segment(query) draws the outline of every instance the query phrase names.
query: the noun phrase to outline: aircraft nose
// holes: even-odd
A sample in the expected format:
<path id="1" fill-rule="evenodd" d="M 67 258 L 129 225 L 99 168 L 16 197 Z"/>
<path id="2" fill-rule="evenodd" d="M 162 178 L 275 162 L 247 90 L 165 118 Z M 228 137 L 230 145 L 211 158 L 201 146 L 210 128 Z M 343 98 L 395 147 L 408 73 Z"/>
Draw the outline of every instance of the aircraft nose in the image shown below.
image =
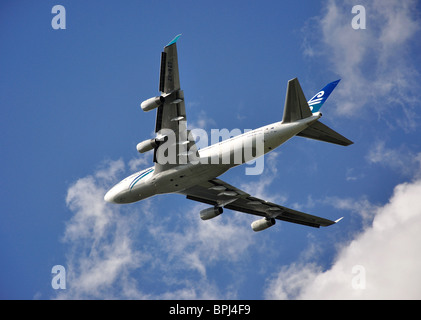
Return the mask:
<path id="1" fill-rule="evenodd" d="M 105 194 L 104 199 L 107 202 L 112 203 L 116 203 L 115 200 L 116 193 L 113 187 L 112 189 L 111 189 Z"/>
<path id="2" fill-rule="evenodd" d="M 113 202 L 112 199 L 113 201 L 113 196 L 112 196 L 110 191 L 112 190 L 110 190 L 105 194 L 104 199 L 107 203 L 108 202 L 112 203 Z"/>

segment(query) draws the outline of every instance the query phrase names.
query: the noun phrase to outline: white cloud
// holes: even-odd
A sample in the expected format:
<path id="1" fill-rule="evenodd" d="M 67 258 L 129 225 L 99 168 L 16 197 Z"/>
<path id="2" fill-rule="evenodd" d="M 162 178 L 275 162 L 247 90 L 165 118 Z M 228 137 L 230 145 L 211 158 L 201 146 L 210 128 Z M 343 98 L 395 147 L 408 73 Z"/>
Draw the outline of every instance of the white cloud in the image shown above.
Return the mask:
<path id="1" fill-rule="evenodd" d="M 68 247 L 66 269 L 68 288 L 56 296 L 60 299 L 100 298 L 115 298 L 116 294 L 127 298 L 133 282 L 128 275 L 150 257 L 134 250 L 131 235 L 134 215 L 121 216 L 118 207 L 113 207 L 106 204 L 103 199 L 108 184 L 124 167 L 123 160 L 111 161 L 94 175 L 85 177 L 78 180 L 69 188 L 66 200 L 67 205 L 74 214 L 66 224 L 63 240 Z M 141 293 L 137 292 L 136 298 L 142 297 Z"/>
<path id="2" fill-rule="evenodd" d="M 102 165 L 101 169 L 98 170 L 95 175 L 97 178 L 102 180 L 106 182 L 110 182 L 115 181 L 119 174 L 124 171 L 125 167 L 124 161 L 121 159 L 114 161 L 105 161 Z"/>
<path id="3" fill-rule="evenodd" d="M 371 222 L 377 211 L 379 206 L 373 204 L 368 200 L 366 196 L 363 196 L 359 199 L 347 198 L 343 198 L 332 196 L 324 199 L 319 202 L 333 206 L 333 208 L 343 210 L 348 210 L 355 214 L 359 215 L 362 219 L 363 224 L 366 225 Z"/>
<path id="4" fill-rule="evenodd" d="M 67 261 L 65 265 L 68 276 L 66 290 L 59 293 L 56 298 L 85 298 L 210 299 L 237 298 L 237 284 L 241 284 L 246 276 L 244 272 L 234 272 L 239 268 L 249 267 L 250 251 L 258 254 L 260 246 L 269 240 L 264 235 L 257 237 L 251 231 L 248 224 L 250 217 L 241 213 L 227 212 L 211 221 L 201 221 L 198 214 L 205 205 L 192 202 L 190 206 L 170 209 L 165 205 L 166 212 L 157 212 L 164 208 L 156 198 L 131 206 L 117 206 L 104 203 L 103 196 L 111 182 L 109 176 L 120 176 L 126 165 L 121 160 L 110 162 L 95 174 L 79 179 L 69 188 L 66 203 L 73 214 L 67 223 L 63 239 L 67 250 Z M 320 252 L 315 246 L 302 253 L 298 262 L 280 268 L 279 273 L 268 279 L 265 298 L 393 298 L 398 297 L 420 298 L 416 285 L 421 260 L 418 256 L 421 240 L 417 231 L 421 226 L 421 180 L 396 186 L 394 194 L 387 205 L 375 206 L 362 197 L 358 202 L 351 199 L 324 199 L 340 209 L 352 210 L 366 216 L 366 221 L 374 219 L 372 225 L 366 223 L 364 231 L 347 244 L 342 245 L 332 267 L 326 270 L 314 263 L 305 263 Z M 267 159 L 267 176 L 262 176 L 252 190 L 264 197 L 271 182 L 276 175 L 276 153 Z M 366 286 L 364 290 L 352 288 L 353 279 L 359 275 L 352 273 L 354 266 L 361 266 L 365 269 Z M 209 271 L 222 268 L 233 276 L 225 284 L 214 278 L 214 273 Z M 257 264 L 256 269 L 262 269 L 262 265 Z M 153 283 L 153 290 L 147 284 Z M 274 270 L 273 266 L 267 269 Z"/>
<path id="5" fill-rule="evenodd" d="M 365 177 L 365 174 L 361 172 L 354 168 L 347 168 L 346 173 L 346 181 L 356 181 Z"/>
<path id="6" fill-rule="evenodd" d="M 401 184 L 395 187 L 393 195 L 387 204 L 377 209 L 372 225 L 366 228 L 349 243 L 344 245 L 340 250 L 332 266 L 326 270 L 312 263 L 292 264 L 281 268 L 280 272 L 269 280 L 265 296 L 271 299 L 421 299 L 421 275 L 419 271 L 421 267 L 421 235 L 419 231 L 421 227 L 421 180 L 415 181 Z"/>
<path id="7" fill-rule="evenodd" d="M 157 208 L 162 208 L 157 200 L 153 207 L 150 199 L 131 206 L 112 205 L 104 202 L 103 197 L 113 179 L 122 174 L 125 167 L 123 160 L 110 161 L 94 174 L 77 180 L 68 190 L 66 201 L 68 207 L 73 214 L 66 224 L 63 240 L 67 250 L 67 260 L 65 265 L 67 277 L 67 289 L 59 292 L 56 297 L 60 299 L 107 298 L 132 299 L 208 299 L 235 298 L 236 292 L 228 287 L 221 290 L 208 275 L 207 270 L 217 266 L 219 262 L 236 264 L 248 259 L 247 249 L 255 243 L 244 215 L 229 213 L 230 217 L 219 217 L 209 221 L 200 221 L 199 212 L 205 205 L 184 200 L 188 206 L 181 209 L 165 207 L 165 214 L 157 214 Z M 153 290 L 145 284 L 151 281 L 152 276 L 154 285 Z M 137 165 L 137 160 L 128 163 Z"/>
<path id="8" fill-rule="evenodd" d="M 136 158 L 131 159 L 129 162 L 129 167 L 132 172 L 141 170 L 143 168 L 150 166 L 150 161 L 152 158 L 152 157 L 151 153 L 146 153 L 142 155 L 140 155 Z"/>
<path id="9" fill-rule="evenodd" d="M 189 130 L 195 129 L 197 128 L 205 130 L 212 126 L 216 126 L 216 122 L 212 118 L 208 116 L 206 112 L 202 109 L 197 114 L 195 119 L 190 119 L 187 124 Z"/>
<path id="10" fill-rule="evenodd" d="M 265 201 L 278 202 L 284 202 L 287 200 L 286 196 L 274 193 L 269 187 L 276 178 L 277 180 L 278 166 L 277 158 L 279 157 L 279 152 L 273 151 L 268 154 L 264 155 L 264 161 L 265 167 L 263 173 L 259 175 L 259 178 L 257 182 L 250 183 L 249 181 L 241 184 L 240 188 L 253 196 L 259 198 L 267 200 Z M 245 179 L 250 181 L 251 177 L 250 176 Z"/>
<path id="11" fill-rule="evenodd" d="M 177 218 L 183 222 L 183 228 L 182 232 L 177 231 L 165 230 L 160 226 L 158 234 L 161 242 L 162 249 L 167 255 L 164 257 L 170 262 L 171 268 L 190 270 L 198 272 L 202 278 L 207 279 L 207 268 L 212 266 L 221 261 L 227 261 L 234 263 L 244 258 L 246 251 L 253 243 L 253 238 L 249 236 L 251 230 L 245 222 L 245 215 L 228 212 L 214 219 L 207 221 L 202 221 L 199 217 L 199 213 L 205 206 L 201 204 L 196 204 L 187 212 L 182 212 Z"/>
<path id="12" fill-rule="evenodd" d="M 335 94 L 340 102 L 337 107 L 337 112 L 347 116 L 359 116 L 362 110 L 375 110 L 380 117 L 384 118 L 392 109 L 394 114 L 392 126 L 397 124 L 406 130 L 414 130 L 416 123 L 414 119 L 418 116 L 414 109 L 421 100 L 420 93 L 420 87 L 417 80 L 419 76 L 419 68 L 413 65 L 409 52 L 412 44 L 419 38 L 421 23 L 419 17 L 415 15 L 416 1 L 380 0 L 365 2 L 348 0 L 344 1 L 329 0 L 323 9 L 324 15 L 309 20 L 308 26 L 304 28 L 306 34 L 303 45 L 305 55 L 319 59 L 326 58 L 326 65 L 330 66 L 331 70 L 341 76 L 342 81 Z M 351 12 L 352 5 L 361 4 L 366 8 L 366 29 L 354 30 L 351 25 L 351 21 L 354 16 Z M 322 34 L 318 34 L 314 30 L 320 30 Z M 398 111 L 400 116 L 395 116 Z"/>
<path id="13" fill-rule="evenodd" d="M 403 145 L 396 149 L 386 147 L 386 143 L 383 141 L 378 141 L 374 146 L 369 152 L 367 156 L 368 163 L 376 164 L 380 164 L 386 167 L 390 168 L 403 174 L 411 176 L 421 164 L 421 153 L 416 154 L 407 148 Z"/>

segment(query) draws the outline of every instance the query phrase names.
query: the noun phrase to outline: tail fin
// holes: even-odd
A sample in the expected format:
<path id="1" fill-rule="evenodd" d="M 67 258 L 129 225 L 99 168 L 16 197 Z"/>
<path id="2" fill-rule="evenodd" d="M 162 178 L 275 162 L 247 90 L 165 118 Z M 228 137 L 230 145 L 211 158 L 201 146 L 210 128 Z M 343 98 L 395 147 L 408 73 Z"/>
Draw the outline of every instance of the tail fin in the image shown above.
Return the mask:
<path id="1" fill-rule="evenodd" d="M 283 119 L 282 123 L 289 123 L 312 116 L 313 113 L 318 112 L 323 104 L 340 81 L 340 79 L 328 84 L 311 99 L 307 102 L 301 87 L 297 78 L 288 81 L 287 93 L 286 94 Z M 347 146 L 354 143 L 351 141 L 317 120 L 304 130 L 296 135 L 299 136 L 345 146 Z"/>
<path id="2" fill-rule="evenodd" d="M 308 104 L 312 112 L 313 113 L 318 112 L 331 93 L 335 88 L 339 82 L 341 80 L 339 79 L 328 84 L 315 95 L 308 101 Z"/>
<path id="3" fill-rule="evenodd" d="M 288 83 L 285 101 L 283 118 L 282 123 L 288 123 L 292 122 L 312 116 L 312 113 L 307 102 L 301 87 L 297 78 L 288 81 Z"/>

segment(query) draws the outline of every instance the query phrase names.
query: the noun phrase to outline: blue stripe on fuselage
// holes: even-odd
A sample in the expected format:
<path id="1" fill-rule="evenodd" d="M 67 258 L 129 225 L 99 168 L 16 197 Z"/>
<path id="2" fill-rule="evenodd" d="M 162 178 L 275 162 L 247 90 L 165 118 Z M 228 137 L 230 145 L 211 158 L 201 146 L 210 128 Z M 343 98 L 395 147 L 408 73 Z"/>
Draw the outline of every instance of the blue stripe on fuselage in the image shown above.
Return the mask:
<path id="1" fill-rule="evenodd" d="M 132 189 L 138 181 L 150 173 L 154 171 L 154 169 L 152 168 L 147 171 L 140 174 L 134 179 L 130 185 L 130 190 L 132 190 Z"/>

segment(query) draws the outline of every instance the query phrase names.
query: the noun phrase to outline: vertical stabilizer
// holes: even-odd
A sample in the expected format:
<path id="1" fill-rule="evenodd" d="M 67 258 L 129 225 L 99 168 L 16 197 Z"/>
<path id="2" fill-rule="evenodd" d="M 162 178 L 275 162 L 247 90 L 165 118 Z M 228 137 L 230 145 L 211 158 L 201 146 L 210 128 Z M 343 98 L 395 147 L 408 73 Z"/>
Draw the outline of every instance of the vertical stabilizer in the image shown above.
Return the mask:
<path id="1" fill-rule="evenodd" d="M 340 79 L 337 80 L 332 82 L 328 84 L 323 88 L 308 101 L 308 104 L 310 108 L 313 113 L 318 112 L 324 103 L 340 81 Z"/>
<path id="2" fill-rule="evenodd" d="M 310 109 L 301 87 L 297 78 L 288 81 L 287 91 L 286 94 L 284 110 L 283 119 L 282 123 L 288 123 L 292 122 L 312 116 L 312 113 Z"/>

